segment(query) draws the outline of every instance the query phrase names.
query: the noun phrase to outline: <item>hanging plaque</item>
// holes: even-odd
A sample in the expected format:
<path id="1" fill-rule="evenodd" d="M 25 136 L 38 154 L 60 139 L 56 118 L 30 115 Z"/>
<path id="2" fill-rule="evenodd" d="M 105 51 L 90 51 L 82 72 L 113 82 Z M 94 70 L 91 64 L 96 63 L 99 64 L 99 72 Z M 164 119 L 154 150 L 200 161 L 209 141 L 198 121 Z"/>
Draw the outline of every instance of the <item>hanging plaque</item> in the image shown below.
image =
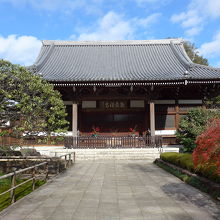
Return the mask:
<path id="1" fill-rule="evenodd" d="M 109 109 L 123 109 L 128 107 L 128 102 L 123 100 L 108 100 L 104 101 L 100 101 L 100 108 Z"/>

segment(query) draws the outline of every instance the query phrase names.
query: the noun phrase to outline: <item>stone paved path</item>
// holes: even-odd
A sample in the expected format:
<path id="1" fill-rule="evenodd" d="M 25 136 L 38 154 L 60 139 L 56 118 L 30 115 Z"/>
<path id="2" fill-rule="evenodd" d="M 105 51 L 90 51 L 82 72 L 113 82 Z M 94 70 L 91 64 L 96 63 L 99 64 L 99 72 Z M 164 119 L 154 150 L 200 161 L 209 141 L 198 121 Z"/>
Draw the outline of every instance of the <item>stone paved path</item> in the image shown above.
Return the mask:
<path id="1" fill-rule="evenodd" d="M 208 197 L 197 190 L 185 184 L 175 177 L 167 173 L 154 165 L 149 161 L 140 161 L 119 161 L 79 162 L 72 168 L 49 183 L 40 188 L 4 211 L 0 215 L 0 219 L 9 220 L 36 220 L 42 220 L 46 219 L 53 220 L 136 220 L 187 220 L 194 219 L 199 220 L 220 219 L 220 206 Z"/>

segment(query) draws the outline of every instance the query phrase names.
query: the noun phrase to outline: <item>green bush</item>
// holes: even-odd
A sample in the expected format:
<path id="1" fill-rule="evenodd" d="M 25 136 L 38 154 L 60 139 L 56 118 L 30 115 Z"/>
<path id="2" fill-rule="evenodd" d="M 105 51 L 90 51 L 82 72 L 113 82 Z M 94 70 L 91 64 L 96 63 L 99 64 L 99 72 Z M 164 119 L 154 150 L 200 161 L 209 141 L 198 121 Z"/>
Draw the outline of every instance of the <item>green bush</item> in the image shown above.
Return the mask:
<path id="1" fill-rule="evenodd" d="M 196 146 L 195 141 L 197 136 L 201 134 L 206 128 L 209 124 L 210 121 L 215 118 L 220 118 L 220 111 L 218 110 L 214 111 L 206 109 L 200 108 L 195 108 L 190 111 L 187 115 L 180 120 L 179 127 L 176 134 L 177 138 L 182 145 L 184 146 L 183 148 L 183 152 L 192 152 Z"/>
<path id="2" fill-rule="evenodd" d="M 181 154 L 181 156 L 179 158 L 179 163 L 180 167 L 184 168 L 190 171 L 194 171 L 194 166 L 192 158 L 192 155 L 188 153 L 184 153 L 186 154 Z"/>
<path id="3" fill-rule="evenodd" d="M 168 162 L 173 163 L 177 164 L 173 161 L 175 161 L 179 155 L 179 153 L 173 152 L 164 152 L 166 153 L 162 153 L 160 156 L 161 159 Z"/>
<path id="4" fill-rule="evenodd" d="M 160 155 L 160 158 L 164 161 L 171 163 L 180 167 L 184 169 L 186 169 L 190 171 L 194 171 L 194 167 L 192 157 L 192 155 L 188 153 L 183 153 L 169 152 L 165 152 Z"/>

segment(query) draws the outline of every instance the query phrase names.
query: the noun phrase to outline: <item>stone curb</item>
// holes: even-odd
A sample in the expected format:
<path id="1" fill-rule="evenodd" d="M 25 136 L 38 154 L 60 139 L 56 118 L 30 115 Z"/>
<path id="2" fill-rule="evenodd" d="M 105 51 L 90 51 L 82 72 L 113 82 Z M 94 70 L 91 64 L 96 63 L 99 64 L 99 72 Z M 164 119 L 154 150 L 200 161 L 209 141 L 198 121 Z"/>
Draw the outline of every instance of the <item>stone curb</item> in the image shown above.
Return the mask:
<path id="1" fill-rule="evenodd" d="M 204 177 L 202 177 L 185 169 L 182 168 L 168 162 L 161 160 L 163 159 L 156 158 L 158 159 L 154 160 L 164 164 L 181 172 L 182 173 L 186 174 L 190 176 L 194 177 L 200 181 L 209 188 L 210 188 L 216 191 L 220 191 L 220 184 L 213 182 L 208 179 Z M 220 200 L 220 198 L 216 198 L 219 200 Z"/>

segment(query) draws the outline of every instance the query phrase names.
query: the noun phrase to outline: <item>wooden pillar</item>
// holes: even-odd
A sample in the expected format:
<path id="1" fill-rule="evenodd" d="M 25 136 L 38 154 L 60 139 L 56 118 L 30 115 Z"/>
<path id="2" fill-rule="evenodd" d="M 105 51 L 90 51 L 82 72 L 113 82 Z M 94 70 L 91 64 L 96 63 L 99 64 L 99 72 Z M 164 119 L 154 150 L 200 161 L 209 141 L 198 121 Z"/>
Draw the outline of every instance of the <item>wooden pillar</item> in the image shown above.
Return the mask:
<path id="1" fill-rule="evenodd" d="M 72 129 L 73 137 L 76 137 L 77 135 L 77 131 L 78 117 L 78 108 L 77 103 L 73 103 L 72 106 Z"/>
<path id="2" fill-rule="evenodd" d="M 179 127 L 180 117 L 179 111 L 179 107 L 178 100 L 176 100 L 175 103 L 175 125 L 176 131 Z"/>
<path id="3" fill-rule="evenodd" d="M 144 126 L 146 133 L 147 136 L 149 133 L 148 134 L 149 130 L 149 126 L 150 128 L 149 121 L 150 116 L 149 113 L 149 102 L 147 99 L 145 102 L 145 128 Z"/>
<path id="4" fill-rule="evenodd" d="M 151 136 L 155 136 L 155 105 L 154 101 L 151 100 L 150 103 L 150 128 Z"/>
<path id="5" fill-rule="evenodd" d="M 82 103 L 81 101 L 78 105 L 78 130 L 81 131 L 82 131 Z"/>

